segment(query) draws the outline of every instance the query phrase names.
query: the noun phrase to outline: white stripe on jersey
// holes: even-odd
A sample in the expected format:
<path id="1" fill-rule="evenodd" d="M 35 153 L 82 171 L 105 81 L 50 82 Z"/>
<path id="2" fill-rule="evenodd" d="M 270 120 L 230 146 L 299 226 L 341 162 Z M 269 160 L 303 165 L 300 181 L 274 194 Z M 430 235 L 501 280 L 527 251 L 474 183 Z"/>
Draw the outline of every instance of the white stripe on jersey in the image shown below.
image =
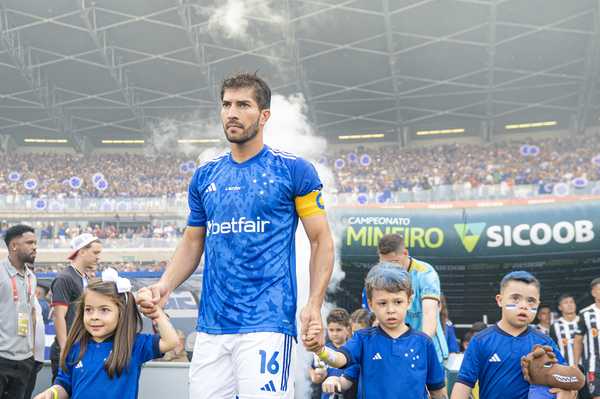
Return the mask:
<path id="1" fill-rule="evenodd" d="M 553 325 L 554 332 L 557 339 L 557 344 L 561 353 L 565 358 L 570 366 L 574 366 L 574 338 L 575 332 L 578 328 L 579 318 L 578 316 L 572 321 L 567 321 L 562 317 L 557 320 Z M 565 347 L 564 341 L 566 341 L 566 345 Z"/>
<path id="2" fill-rule="evenodd" d="M 583 318 L 587 330 L 585 343 L 587 344 L 586 349 L 588 364 L 588 372 L 596 372 L 596 360 L 599 354 L 596 352 L 600 351 L 600 334 L 597 333 L 600 329 L 600 310 L 593 304 L 581 310 L 580 314 Z M 593 331 L 596 331 L 596 337 L 594 337 Z M 597 342 L 597 345 L 594 345 L 594 338 Z"/>
<path id="3" fill-rule="evenodd" d="M 273 155 L 288 159 L 295 160 L 298 158 L 292 155 L 274 151 L 271 149 L 269 149 L 269 153 L 270 151 Z"/>

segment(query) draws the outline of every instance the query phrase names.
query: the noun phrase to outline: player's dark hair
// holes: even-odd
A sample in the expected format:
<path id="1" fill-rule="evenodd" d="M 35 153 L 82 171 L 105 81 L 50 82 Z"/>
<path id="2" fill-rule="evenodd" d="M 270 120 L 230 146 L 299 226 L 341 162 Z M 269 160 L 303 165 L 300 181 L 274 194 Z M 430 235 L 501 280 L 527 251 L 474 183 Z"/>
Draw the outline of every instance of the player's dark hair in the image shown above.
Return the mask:
<path id="1" fill-rule="evenodd" d="M 383 290 L 394 293 L 405 292 L 410 299 L 413 293 L 409 274 L 405 271 L 397 266 L 388 262 L 381 262 L 372 268 L 367 275 L 365 282 L 367 297 L 370 301 L 374 290 Z"/>
<path id="2" fill-rule="evenodd" d="M 593 279 L 590 284 L 590 288 L 593 289 L 595 286 L 600 284 L 600 277 Z"/>
<path id="3" fill-rule="evenodd" d="M 229 89 L 252 88 L 254 89 L 255 100 L 260 110 L 262 110 L 270 108 L 271 96 L 271 90 L 265 81 L 257 76 L 257 73 L 248 73 L 244 72 L 233 75 L 226 78 L 222 82 L 220 95 L 222 101 L 224 96 L 225 90 Z"/>
<path id="4" fill-rule="evenodd" d="M 4 237 L 4 241 L 8 249 L 10 242 L 14 239 L 22 236 L 26 233 L 35 233 L 35 229 L 30 226 L 22 224 L 18 224 L 13 226 L 6 230 Z"/>
<path id="5" fill-rule="evenodd" d="M 550 310 L 550 311 L 552 310 L 551 306 L 550 306 L 546 304 L 540 304 L 538 307 L 538 313 L 541 309 L 545 309 L 546 308 Z"/>
<path id="6" fill-rule="evenodd" d="M 335 308 L 331 310 L 326 319 L 327 324 L 333 323 L 337 323 L 345 327 L 350 327 L 350 315 L 346 309 L 340 308 Z"/>
<path id="7" fill-rule="evenodd" d="M 402 235 L 398 234 L 386 234 L 379 240 L 378 247 L 378 252 L 382 255 L 386 255 L 392 253 L 401 253 L 405 246 L 404 239 Z"/>
<path id="8" fill-rule="evenodd" d="M 541 286 L 538 279 L 530 273 L 526 271 L 513 271 L 504 276 L 501 281 L 500 286 L 500 290 L 503 291 L 507 284 L 512 281 L 517 281 L 522 282 L 528 284 L 532 284 L 536 286 L 539 291 Z"/>

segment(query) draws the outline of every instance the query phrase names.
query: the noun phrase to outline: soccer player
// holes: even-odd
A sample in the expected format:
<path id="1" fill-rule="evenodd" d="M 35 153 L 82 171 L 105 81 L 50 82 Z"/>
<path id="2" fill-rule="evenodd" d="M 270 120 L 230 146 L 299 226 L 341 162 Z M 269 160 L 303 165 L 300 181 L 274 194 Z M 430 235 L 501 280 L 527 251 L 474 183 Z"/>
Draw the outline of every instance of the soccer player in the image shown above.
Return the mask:
<path id="1" fill-rule="evenodd" d="M 527 399 L 529 394 L 530 385 L 523 377 L 520 364 L 521 357 L 527 355 L 536 344 L 552 346 L 559 362 L 564 364 L 564 360 L 553 341 L 546 335 L 529 326 L 538 311 L 540 291 L 540 282 L 531 274 L 524 271 L 517 271 L 507 274 L 500 282 L 500 292 L 496 297 L 497 304 L 501 309 L 501 320 L 495 325 L 489 327 L 475 335 L 471 340 L 467 349 L 451 395 L 451 399 L 468 399 L 472 389 L 479 382 L 479 394 L 481 398 L 492 399 L 508 398 L 515 399 Z M 545 393 L 558 393 L 557 398 L 574 398 L 577 393 L 555 389 L 551 390 Z M 531 386 L 532 390 L 540 388 Z"/>
<path id="2" fill-rule="evenodd" d="M 226 139 L 230 142 L 230 152 L 206 163 L 197 169 L 189 185 L 189 216 L 185 233 L 160 281 L 151 287 L 154 303 L 164 305 L 170 293 L 190 276 L 198 266 L 203 252 L 205 258 L 196 342 L 190 368 L 190 399 L 270 398 L 293 398 L 297 290 L 295 256 L 295 232 L 300 218 L 310 242 L 310 290 L 308 302 L 300 312 L 302 334 L 310 322 L 322 323 L 320 312 L 333 267 L 333 243 L 321 195 L 322 185 L 314 167 L 302 158 L 263 145 L 263 129 L 270 116 L 270 90 L 267 84 L 254 74 L 243 73 L 226 79 L 221 88 L 221 117 Z M 153 311 L 140 302 L 144 312 L 151 315 Z M 322 328 L 315 338 L 324 343 Z"/>
<path id="3" fill-rule="evenodd" d="M 405 323 L 405 318 L 410 307 L 412 292 L 409 274 L 396 266 L 388 263 L 380 263 L 370 270 L 365 281 L 369 305 L 376 316 L 378 326 L 357 331 L 350 340 L 338 350 L 323 346 L 310 339 L 305 340 L 305 346 L 316 354 L 323 361 L 333 367 L 342 368 L 359 364 L 362 389 L 358 397 L 383 399 L 388 398 L 428 398 L 428 393 L 432 399 L 447 398 L 444 372 L 436 354 L 432 340 L 428 335 L 413 329 Z M 341 390 L 348 387 L 341 384 L 334 389 Z M 335 390 L 323 389 L 330 392 Z"/>
<path id="4" fill-rule="evenodd" d="M 562 355 L 570 366 L 575 366 L 578 364 L 575 360 L 574 351 L 574 342 L 575 334 L 578 328 L 579 317 L 577 316 L 575 298 L 569 294 L 562 294 L 558 300 L 558 308 L 561 313 L 561 317 L 551 325 L 550 336 L 556 343 Z"/>
<path id="5" fill-rule="evenodd" d="M 595 399 L 600 399 L 600 294 L 600 277 L 591 281 L 591 293 L 596 302 L 581 310 L 579 316 L 579 323 L 574 342 L 574 350 L 575 362 L 579 363 L 583 352 L 585 360 L 583 364 L 586 372 L 586 379 L 590 394 Z"/>
<path id="6" fill-rule="evenodd" d="M 406 322 L 415 330 L 424 332 L 433 339 L 438 359 L 441 363 L 448 358 L 448 346 L 443 331 L 443 327 L 440 321 L 440 300 L 441 292 L 439 276 L 433 267 L 429 264 L 409 256 L 408 250 L 405 245 L 403 237 L 397 234 L 383 235 L 378 244 L 379 262 L 389 262 L 396 265 L 405 270 L 410 274 L 414 297 L 406 317 Z M 369 309 L 366 293 L 363 289 L 363 307 Z"/>

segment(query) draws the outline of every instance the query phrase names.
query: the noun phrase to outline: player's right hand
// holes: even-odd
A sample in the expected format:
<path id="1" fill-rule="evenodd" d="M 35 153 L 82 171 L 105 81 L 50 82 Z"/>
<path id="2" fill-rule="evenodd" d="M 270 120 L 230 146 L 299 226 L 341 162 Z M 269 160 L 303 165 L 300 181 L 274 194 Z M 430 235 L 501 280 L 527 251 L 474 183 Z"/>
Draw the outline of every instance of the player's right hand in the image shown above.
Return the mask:
<path id="1" fill-rule="evenodd" d="M 306 331 L 302 336 L 302 341 L 307 350 L 315 353 L 322 349 L 322 344 L 320 338 L 323 328 L 320 322 L 314 321 L 310 322 Z"/>
<path id="2" fill-rule="evenodd" d="M 322 384 L 322 389 L 324 393 L 337 393 L 342 391 L 341 386 L 341 382 L 339 377 L 331 376 L 326 379 Z"/>

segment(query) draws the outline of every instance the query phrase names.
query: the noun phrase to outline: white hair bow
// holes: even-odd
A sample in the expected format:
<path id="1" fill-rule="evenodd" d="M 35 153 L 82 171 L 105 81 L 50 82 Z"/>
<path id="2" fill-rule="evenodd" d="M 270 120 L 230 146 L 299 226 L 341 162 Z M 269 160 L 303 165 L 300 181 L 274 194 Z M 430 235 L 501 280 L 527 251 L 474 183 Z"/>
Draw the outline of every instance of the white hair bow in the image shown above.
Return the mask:
<path id="1" fill-rule="evenodd" d="M 130 292 L 132 288 L 132 285 L 129 279 L 125 278 L 119 276 L 117 271 L 112 268 L 106 268 L 102 273 L 101 277 L 103 282 L 113 282 L 116 284 L 118 293 L 123 293 Z"/>

